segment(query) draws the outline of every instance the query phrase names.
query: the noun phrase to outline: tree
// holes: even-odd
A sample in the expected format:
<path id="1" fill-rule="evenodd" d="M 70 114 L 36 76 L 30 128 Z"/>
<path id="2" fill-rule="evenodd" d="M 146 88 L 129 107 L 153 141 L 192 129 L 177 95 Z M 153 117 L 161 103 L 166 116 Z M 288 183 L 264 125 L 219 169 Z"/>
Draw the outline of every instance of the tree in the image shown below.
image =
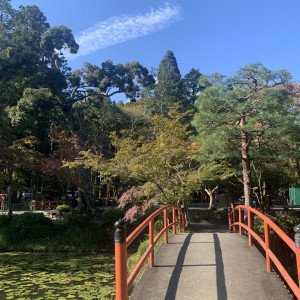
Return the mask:
<path id="1" fill-rule="evenodd" d="M 156 189 L 155 199 L 160 203 L 176 203 L 181 199 L 187 202 L 191 191 L 195 188 L 196 174 L 196 164 L 193 158 L 197 150 L 196 144 L 190 142 L 188 138 L 189 134 L 188 125 L 184 124 L 183 120 L 187 113 L 178 113 L 178 107 L 171 109 L 166 116 L 158 115 L 153 117 L 150 121 L 152 125 L 152 136 L 141 140 L 137 139 L 133 140 L 129 137 L 125 138 L 120 138 L 114 137 L 114 141 L 115 145 L 118 150 L 115 157 L 111 162 L 111 166 L 116 173 L 123 177 L 121 179 L 126 180 L 131 179 L 142 184 L 148 182 L 154 185 Z"/>
<path id="2" fill-rule="evenodd" d="M 87 97 L 86 100 L 73 104 L 73 116 L 78 125 L 78 130 L 76 134 L 81 136 L 80 147 L 85 150 L 89 149 L 93 151 L 94 154 L 103 154 L 108 157 L 112 156 L 113 149 L 111 145 L 109 137 L 111 132 L 118 132 L 124 128 L 126 117 L 120 108 L 108 98 L 99 99 L 98 95 Z"/>
<path id="3" fill-rule="evenodd" d="M 61 192 L 57 191 L 51 191 L 52 196 L 56 194 L 58 195 L 62 195 L 68 198 L 67 188 L 71 189 L 72 197 L 72 207 L 75 208 L 75 185 L 81 186 L 80 178 L 79 174 L 80 168 L 68 168 L 66 162 L 73 162 L 78 155 L 80 149 L 78 149 L 78 137 L 75 135 L 71 135 L 68 130 L 64 131 L 60 131 L 53 127 L 51 127 L 51 146 L 52 150 L 50 154 L 41 161 L 41 169 L 43 173 L 43 182 L 50 181 L 52 188 L 57 182 L 58 188 Z M 43 199 L 48 197 L 47 192 L 48 187 L 43 185 L 42 195 L 41 195 Z"/>
<path id="4" fill-rule="evenodd" d="M 92 99 L 101 102 L 106 101 L 110 101 L 110 97 L 117 94 L 123 93 L 131 102 L 135 102 L 138 97 L 139 97 L 141 88 L 152 84 L 154 81 L 153 77 L 149 74 L 147 69 L 137 62 L 127 63 L 124 65 L 119 64 L 115 65 L 109 60 L 102 63 L 101 67 L 87 63 L 85 63 L 82 69 L 74 71 L 72 75 L 69 78 L 70 83 L 69 92 L 61 96 L 60 102 L 62 105 L 62 109 L 68 121 L 69 127 L 72 132 L 77 133 L 82 146 L 85 142 L 84 130 L 80 125 L 83 120 L 83 115 L 78 114 L 74 117 L 74 108 L 78 107 L 78 103 L 90 101 Z"/>
<path id="5" fill-rule="evenodd" d="M 1 119 L 5 120 L 5 130 L 15 139 L 22 138 L 29 134 L 33 134 L 40 138 L 43 145 L 35 146 L 47 156 L 51 151 L 50 141 L 47 137 L 52 124 L 61 131 L 68 128 L 73 135 L 78 135 L 78 148 L 85 149 L 99 145 L 95 151 L 104 151 L 111 146 L 108 141 L 108 137 L 111 130 L 119 130 L 118 120 L 113 118 L 115 114 L 123 117 L 122 111 L 111 102 L 110 97 L 118 93 L 124 93 L 133 103 L 139 96 L 141 87 L 154 83 L 154 79 L 143 66 L 136 62 L 115 65 L 110 61 L 105 62 L 99 67 L 87 63 L 83 68 L 72 73 L 63 54 L 67 50 L 72 54 L 76 53 L 79 47 L 75 41 L 71 30 L 64 26 L 56 26 L 52 27 L 46 22 L 46 18 L 36 5 L 22 7 L 18 10 L 13 10 L 10 5 L 10 1 L 1 1 L 0 10 L 0 26 L 3 30 L 1 34 L 0 63 L 0 97 Z M 95 128 L 101 123 L 104 135 L 95 134 Z M 83 170 L 82 175 L 86 179 L 87 172 Z M 102 120 L 95 121 L 101 115 Z"/>
<path id="6" fill-rule="evenodd" d="M 2 139 L 2 142 L 7 141 L 5 146 L 0 148 L 0 164 L 1 172 L 5 174 L 4 183 L 6 184 L 8 197 L 7 196 L 8 210 L 8 216 L 12 218 L 12 195 L 15 190 L 15 186 L 17 181 L 17 174 L 23 169 L 38 170 L 41 157 L 39 153 L 33 149 L 36 142 L 36 139 L 33 137 L 27 137 L 23 139 L 13 140 L 7 142 L 8 136 L 6 139 Z"/>
<path id="7" fill-rule="evenodd" d="M 6 110 L 12 126 L 15 132 L 22 132 L 23 135 L 28 136 L 33 136 L 37 137 L 41 141 L 45 141 L 48 137 L 49 127 L 52 121 L 55 120 L 55 116 L 57 112 L 55 109 L 55 100 L 52 93 L 49 89 L 45 88 L 36 89 L 26 88 L 24 91 L 23 95 L 18 102 L 16 106 L 8 107 Z"/>
<path id="8" fill-rule="evenodd" d="M 70 53 L 76 53 L 79 47 L 76 43 L 72 34 L 71 30 L 63 26 L 52 27 L 46 22 L 46 18 L 36 5 L 30 6 L 22 7 L 17 11 L 10 9 L 11 13 L 9 20 L 6 24 L 7 30 L 4 37 L 5 42 L 0 49 L 1 98 L 3 98 L 5 104 L 16 105 L 26 88 L 33 88 L 37 89 L 41 87 L 49 88 L 54 95 L 61 92 L 67 85 L 65 76 L 67 71 L 65 58 L 61 55 L 61 50 L 68 48 Z"/>
<path id="9" fill-rule="evenodd" d="M 168 112 L 169 107 L 173 106 L 176 102 L 183 101 L 184 97 L 183 89 L 180 72 L 178 68 L 177 62 L 173 52 L 169 50 L 166 53 L 157 70 L 156 84 L 154 87 L 154 96 L 148 99 L 150 108 L 152 113 L 156 113 L 163 114 Z"/>
<path id="10" fill-rule="evenodd" d="M 25 166 L 25 151 L 20 151 L 20 146 L 26 141 L 34 139 L 33 150 L 38 150 L 42 152 L 47 152 L 47 135 L 52 121 L 57 119 L 57 110 L 54 114 L 54 109 L 57 104 L 56 95 L 60 93 L 67 87 L 66 74 L 68 70 L 66 66 L 66 60 L 60 54 L 61 50 L 68 48 L 72 53 L 76 53 L 78 47 L 70 30 L 62 26 L 51 28 L 42 12 L 34 5 L 25 7 L 21 6 L 19 10 L 14 10 L 11 6 L 9 1 L 0 1 L 0 25 L 1 29 L 0 56 L 0 105 L 1 111 L 0 115 L 1 121 L 1 153 L 6 155 L 0 155 L 0 166 L 7 175 L 7 185 L 13 189 L 12 180 L 20 168 Z M 29 169 L 31 164 L 26 163 Z"/>
<path id="11" fill-rule="evenodd" d="M 184 77 L 182 80 L 183 87 L 186 94 L 187 102 L 192 108 L 193 106 L 195 101 L 199 95 L 201 90 L 204 88 L 200 85 L 199 80 L 202 74 L 200 73 L 199 69 L 196 69 L 192 68 Z"/>
<path id="12" fill-rule="evenodd" d="M 188 202 L 190 193 L 194 190 L 197 179 L 197 164 L 193 158 L 198 149 L 197 145 L 189 140 L 190 131 L 188 129 L 188 125 L 183 122 L 184 119 L 189 112 L 183 113 L 178 113 L 178 104 L 175 108 L 171 108 L 166 116 L 161 115 L 157 115 L 151 118 L 149 127 L 148 134 L 139 136 L 125 132 L 122 137 L 115 134 L 111 136 L 113 145 L 116 149 L 115 157 L 107 161 L 101 156 L 95 156 L 90 153 L 82 153 L 86 158 L 77 163 L 83 163 L 87 167 L 92 166 L 113 180 L 113 178 L 118 177 L 122 183 L 128 186 L 139 186 L 130 191 L 130 196 L 135 190 L 138 194 L 143 196 L 139 203 L 140 207 L 147 206 L 148 201 L 162 204 L 172 203 L 176 204 L 181 199 Z M 133 210 L 138 209 L 135 206 Z M 130 210 L 128 214 L 133 213 Z"/>
<path id="13" fill-rule="evenodd" d="M 137 62 L 127 63 L 124 65 L 120 64 L 114 65 L 112 61 L 107 61 L 101 64 L 101 67 L 87 63 L 85 63 L 82 69 L 74 71 L 69 78 L 70 85 L 68 91 L 58 97 L 61 104 L 61 108 L 67 120 L 70 131 L 78 136 L 79 147 L 87 152 L 91 137 L 87 133 L 96 132 L 92 129 L 96 123 L 102 123 L 100 127 L 106 131 L 103 141 L 107 143 L 105 148 L 105 143 L 98 145 L 98 149 L 101 153 L 106 152 L 111 146 L 108 140 L 109 133 L 114 130 L 119 130 L 120 125 L 115 118 L 123 118 L 123 113 L 109 98 L 122 92 L 131 102 L 135 102 L 139 95 L 142 88 L 153 83 L 154 79 L 149 73 L 147 69 Z M 90 210 L 90 206 L 92 191 L 87 187 L 91 186 L 86 184 L 79 187 L 83 192 L 84 206 L 79 203 L 79 207 L 83 206 L 86 210 Z M 91 171 L 82 169 L 82 182 L 90 181 Z M 107 119 L 113 125 L 108 129 Z M 102 116 L 97 120 L 95 117 Z"/>
<path id="14" fill-rule="evenodd" d="M 225 162 L 215 163 L 217 162 L 212 162 L 201 165 L 198 170 L 198 176 L 199 184 L 206 192 L 209 196 L 210 201 L 209 204 L 209 209 L 212 209 L 214 206 L 214 195 L 215 193 L 221 185 L 225 186 L 228 179 L 235 175 L 235 170 L 232 168 Z"/>
<path id="15" fill-rule="evenodd" d="M 150 115 L 147 111 L 147 110 L 141 101 L 139 101 L 135 103 L 128 103 L 125 105 L 120 106 L 121 111 L 124 113 L 125 117 L 125 127 L 130 135 L 137 134 L 141 134 L 141 132 L 139 131 L 147 130 L 147 126 L 149 122 Z"/>
<path id="16" fill-rule="evenodd" d="M 295 116 L 290 110 L 291 100 L 287 91 L 279 88 L 288 82 L 291 77 L 288 71 L 282 70 L 275 72 L 266 68 L 260 63 L 248 65 L 240 69 L 235 76 L 227 79 L 223 76 L 218 74 L 210 77 L 203 76 L 201 82 L 206 87 L 197 99 L 195 105 L 199 111 L 192 122 L 198 133 L 197 139 L 201 146 L 199 156 L 200 161 L 239 161 L 242 166 L 242 171 L 245 199 L 245 205 L 253 205 L 253 196 L 251 172 L 251 154 L 257 152 L 257 146 L 261 138 L 266 142 L 285 143 L 290 140 L 293 133 L 289 130 L 296 127 Z M 276 159 L 276 152 L 271 154 Z"/>

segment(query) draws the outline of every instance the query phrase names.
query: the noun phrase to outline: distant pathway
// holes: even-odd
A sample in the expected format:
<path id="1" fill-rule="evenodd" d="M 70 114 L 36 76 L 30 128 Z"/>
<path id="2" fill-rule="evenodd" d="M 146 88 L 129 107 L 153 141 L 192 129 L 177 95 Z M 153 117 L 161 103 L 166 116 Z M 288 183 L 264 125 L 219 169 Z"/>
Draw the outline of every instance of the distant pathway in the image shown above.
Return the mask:
<path id="1" fill-rule="evenodd" d="M 290 295 L 275 272 L 267 273 L 265 260 L 263 256 L 254 246 L 249 247 L 247 238 L 228 232 L 228 227 L 206 224 L 193 224 L 197 229 L 197 233 L 183 233 L 170 236 L 168 245 L 162 245 L 155 255 L 155 265 L 152 269 L 148 267 L 141 279 L 135 286 L 130 300 L 181 300 L 185 299 L 196 300 L 200 299 L 207 300 L 213 299 L 222 300 L 262 300 L 266 299 L 279 300 L 291 299 Z"/>

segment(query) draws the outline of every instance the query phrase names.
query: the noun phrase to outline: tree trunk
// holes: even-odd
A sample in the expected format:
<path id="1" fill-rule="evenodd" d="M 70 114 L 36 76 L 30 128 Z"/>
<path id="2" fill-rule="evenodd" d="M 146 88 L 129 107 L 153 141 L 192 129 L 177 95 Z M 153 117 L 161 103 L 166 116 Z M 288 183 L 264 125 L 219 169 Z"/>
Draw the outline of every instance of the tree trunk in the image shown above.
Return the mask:
<path id="1" fill-rule="evenodd" d="M 208 191 L 206 190 L 209 196 L 209 209 L 213 209 L 214 205 L 214 200 L 213 193 L 210 191 Z"/>
<path id="2" fill-rule="evenodd" d="M 215 188 L 211 190 L 212 189 L 205 188 L 206 193 L 209 195 L 210 202 L 209 203 L 209 208 L 207 209 L 213 209 L 214 207 L 214 194 L 218 188 L 218 186 L 215 187 Z"/>
<path id="3" fill-rule="evenodd" d="M 248 153 L 248 150 L 246 146 L 245 148 L 245 142 L 242 141 L 242 159 L 243 175 L 244 191 L 245 201 L 245 205 L 250 206 L 252 206 L 253 202 L 252 179 L 251 181 L 251 177 L 250 160 Z"/>
<path id="4" fill-rule="evenodd" d="M 61 109 L 65 116 L 69 129 L 72 133 L 73 134 L 78 136 L 80 146 L 84 145 L 84 140 L 83 133 L 78 126 L 76 126 L 74 118 L 72 109 L 72 105 L 64 105 L 60 104 Z M 66 100 L 60 97 L 58 97 L 59 101 L 59 103 L 62 103 L 66 101 Z"/>
<path id="5" fill-rule="evenodd" d="M 264 180 L 262 190 L 262 197 L 263 209 L 265 210 L 266 205 L 267 201 L 266 194 L 266 184 Z"/>
<path id="6" fill-rule="evenodd" d="M 180 207 L 185 217 L 185 224 L 183 225 L 188 226 L 190 225 L 190 219 L 188 209 L 188 201 L 185 199 L 180 199 L 179 201 L 178 199 L 177 206 Z"/>
<path id="7" fill-rule="evenodd" d="M 93 203 L 93 197 L 91 179 L 91 173 L 90 169 L 86 169 L 79 166 L 80 170 L 79 171 L 80 183 L 78 186 L 79 196 L 77 210 L 84 210 L 87 212 L 90 210 Z M 65 116 L 68 123 L 69 129 L 73 134 L 78 136 L 79 141 L 78 142 L 78 149 L 84 149 L 85 144 L 84 129 L 84 125 L 81 119 L 79 126 L 76 126 L 74 119 L 71 105 L 68 106 L 62 106 L 62 110 Z M 60 99 L 60 103 L 63 103 L 64 99 Z M 82 115 L 81 118 L 82 120 Z"/>
<path id="8" fill-rule="evenodd" d="M 187 200 L 183 200 L 183 206 L 185 217 L 185 226 L 189 226 L 190 224 L 190 218 L 188 208 L 188 202 Z"/>
<path id="9" fill-rule="evenodd" d="M 8 171 L 8 180 L 7 197 L 8 213 L 8 217 L 11 218 L 12 218 L 12 199 L 13 201 L 12 196 L 12 170 L 9 166 Z"/>
<path id="10" fill-rule="evenodd" d="M 250 165 L 249 148 L 249 141 L 248 136 L 243 130 L 241 133 L 241 142 L 242 140 L 241 151 L 242 164 L 243 172 L 243 183 L 244 187 L 245 205 L 248 206 L 252 206 L 253 204 L 253 192 L 252 188 L 251 171 Z M 241 121 L 240 125 L 242 128 L 245 124 L 245 115 L 241 116 Z"/>

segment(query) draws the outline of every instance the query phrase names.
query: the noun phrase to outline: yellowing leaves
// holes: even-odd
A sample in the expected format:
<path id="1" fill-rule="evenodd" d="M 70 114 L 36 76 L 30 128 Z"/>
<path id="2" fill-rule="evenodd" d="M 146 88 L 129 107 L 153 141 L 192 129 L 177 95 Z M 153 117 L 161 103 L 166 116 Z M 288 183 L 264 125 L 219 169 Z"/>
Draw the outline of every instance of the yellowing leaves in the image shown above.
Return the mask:
<path id="1" fill-rule="evenodd" d="M 172 108 L 167 116 L 157 115 L 151 119 L 152 128 L 151 129 L 152 134 L 147 137 L 141 137 L 137 139 L 129 136 L 122 138 L 112 135 L 113 143 L 118 150 L 114 158 L 110 160 L 109 168 L 114 171 L 125 181 L 129 182 L 133 180 L 141 182 L 150 182 L 155 185 L 162 195 L 163 202 L 176 202 L 179 197 L 187 197 L 192 185 L 190 180 L 195 178 L 195 176 L 190 176 L 196 164 L 193 158 L 198 150 L 197 145 L 189 140 L 190 133 L 187 129 L 187 125 L 183 122 L 183 118 L 188 114 L 178 112 L 176 108 Z"/>

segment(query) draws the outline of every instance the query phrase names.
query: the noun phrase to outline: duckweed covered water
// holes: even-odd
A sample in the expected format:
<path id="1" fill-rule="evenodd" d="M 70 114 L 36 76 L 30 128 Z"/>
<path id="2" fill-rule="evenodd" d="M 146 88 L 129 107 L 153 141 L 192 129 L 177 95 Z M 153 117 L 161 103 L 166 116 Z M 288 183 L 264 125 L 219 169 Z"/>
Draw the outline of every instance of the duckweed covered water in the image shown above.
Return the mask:
<path id="1" fill-rule="evenodd" d="M 0 299 L 36 299 L 43 300 L 84 299 L 115 299 L 114 257 L 112 256 L 98 254 L 92 255 L 72 254 L 66 253 L 62 254 L 32 253 L 0 253 Z"/>

